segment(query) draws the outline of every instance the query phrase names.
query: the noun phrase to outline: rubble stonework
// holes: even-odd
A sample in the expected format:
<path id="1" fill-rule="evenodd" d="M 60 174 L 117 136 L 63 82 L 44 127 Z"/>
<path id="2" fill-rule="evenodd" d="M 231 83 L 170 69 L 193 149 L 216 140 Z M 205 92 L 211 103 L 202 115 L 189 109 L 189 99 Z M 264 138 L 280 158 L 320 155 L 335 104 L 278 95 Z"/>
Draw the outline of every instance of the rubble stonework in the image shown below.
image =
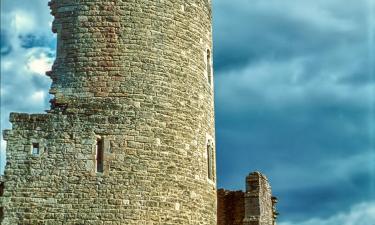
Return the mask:
<path id="1" fill-rule="evenodd" d="M 267 178 L 262 174 L 258 172 L 252 172 L 246 178 L 246 192 L 240 191 L 228 191 L 222 189 L 218 190 L 218 225 L 276 225 L 276 221 L 278 213 L 276 211 L 276 207 L 277 199 L 272 196 L 271 188 Z"/>
<path id="2" fill-rule="evenodd" d="M 262 174 L 258 172 L 253 172 L 246 177 L 246 182 L 245 205 L 245 214 L 244 221 L 243 225 L 276 225 L 276 215 L 275 208 L 276 198 L 272 196 L 271 188 L 269 183 L 267 177 Z"/>
<path id="3" fill-rule="evenodd" d="M 50 7 L 55 18 L 52 29 L 57 35 L 57 56 L 51 71 L 46 73 L 53 80 L 50 92 L 54 96 L 47 114 L 33 114 L 11 113 L 12 130 L 4 130 L 4 138 L 7 142 L 7 162 L 5 170 L 5 188 L 2 200 L 5 207 L 3 225 L 24 224 L 109 224 L 191 224 L 216 225 L 216 187 L 214 109 L 212 62 L 211 0 L 118 0 L 114 1 L 94 0 L 51 0 Z M 103 152 L 103 168 L 97 169 L 99 147 Z"/>
<path id="4" fill-rule="evenodd" d="M 4 214 L 3 216 L 4 205 L 2 199 L 3 201 L 2 195 L 3 197 L 4 190 L 4 186 L 5 184 L 2 176 L 0 176 L 0 225 L 2 222 L 3 218 Z"/>
<path id="5" fill-rule="evenodd" d="M 245 204 L 244 199 L 245 193 L 242 191 L 230 191 L 222 189 L 218 189 L 218 215 L 217 222 L 218 220 L 218 225 L 242 225 L 245 212 L 245 208 L 244 206 Z"/>

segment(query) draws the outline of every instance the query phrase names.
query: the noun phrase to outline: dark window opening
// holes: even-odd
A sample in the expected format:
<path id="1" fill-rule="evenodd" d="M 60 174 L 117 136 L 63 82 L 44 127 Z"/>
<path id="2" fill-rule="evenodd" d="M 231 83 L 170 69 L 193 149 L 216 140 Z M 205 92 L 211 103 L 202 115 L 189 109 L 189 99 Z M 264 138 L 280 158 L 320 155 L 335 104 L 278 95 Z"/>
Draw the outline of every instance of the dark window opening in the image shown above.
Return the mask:
<path id="1" fill-rule="evenodd" d="M 4 193 L 4 189 L 5 187 L 4 182 L 0 182 L 0 197 L 2 197 Z"/>
<path id="2" fill-rule="evenodd" d="M 211 86 L 212 82 L 212 75 L 211 66 L 212 68 L 211 63 L 211 55 L 210 50 L 207 50 L 207 75 L 208 81 Z"/>
<path id="3" fill-rule="evenodd" d="M 96 148 L 96 172 L 101 173 L 103 173 L 104 169 L 104 143 L 102 139 L 98 139 L 97 141 Z"/>
<path id="4" fill-rule="evenodd" d="M 40 148 L 39 143 L 33 143 L 32 146 L 32 155 L 39 155 L 40 151 Z"/>
<path id="5" fill-rule="evenodd" d="M 212 144 L 209 143 L 207 146 L 207 155 L 208 171 L 208 177 L 210 180 L 214 180 L 214 172 L 213 155 L 213 148 Z"/>
<path id="6" fill-rule="evenodd" d="M 0 207 L 0 223 L 3 221 L 4 217 L 4 208 L 2 207 Z"/>

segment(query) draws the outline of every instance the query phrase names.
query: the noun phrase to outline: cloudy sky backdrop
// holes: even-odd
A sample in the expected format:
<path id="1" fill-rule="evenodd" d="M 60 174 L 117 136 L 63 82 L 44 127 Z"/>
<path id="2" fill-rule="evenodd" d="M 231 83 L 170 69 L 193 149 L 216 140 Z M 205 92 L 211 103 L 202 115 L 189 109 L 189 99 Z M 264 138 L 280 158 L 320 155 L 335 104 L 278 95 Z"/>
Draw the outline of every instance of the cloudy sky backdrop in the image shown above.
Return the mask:
<path id="1" fill-rule="evenodd" d="M 245 176 L 251 171 L 259 170 L 268 175 L 275 195 L 279 197 L 280 225 L 375 225 L 375 78 L 375 0 L 213 0 L 214 16 L 214 43 L 218 180 L 219 187 L 230 189 L 243 189 Z M 47 5 L 47 0 L 1 0 L 1 129 L 9 128 L 8 116 L 10 111 L 27 112 L 42 112 L 48 108 L 50 80 L 43 74 L 50 68 L 55 56 L 55 37 L 50 30 L 52 20 Z M 5 142 L 1 141 L 1 153 L 2 171 L 4 163 Z"/>

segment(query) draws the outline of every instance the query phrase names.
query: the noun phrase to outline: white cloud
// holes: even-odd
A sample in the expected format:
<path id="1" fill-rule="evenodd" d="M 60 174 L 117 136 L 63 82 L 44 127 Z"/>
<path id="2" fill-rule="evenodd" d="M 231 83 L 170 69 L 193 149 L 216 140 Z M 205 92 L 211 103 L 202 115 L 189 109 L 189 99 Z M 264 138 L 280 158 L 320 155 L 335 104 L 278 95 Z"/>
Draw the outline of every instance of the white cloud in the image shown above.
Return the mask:
<path id="1" fill-rule="evenodd" d="M 43 103 L 43 101 L 45 97 L 45 92 L 43 91 L 38 91 L 34 93 L 31 96 L 31 101 L 33 102 L 40 103 L 38 104 Z"/>
<path id="2" fill-rule="evenodd" d="M 328 218 L 323 219 L 321 218 L 313 218 L 305 221 L 297 222 L 282 222 L 278 225 L 375 225 L 375 202 L 367 202 L 365 203 L 358 204 L 352 207 L 349 212 L 341 212 Z"/>
<path id="3" fill-rule="evenodd" d="M 45 52 L 41 52 L 39 55 L 33 54 L 32 54 L 28 60 L 27 65 L 28 70 L 35 73 L 40 75 L 44 75 L 46 71 L 50 70 L 51 67 L 53 63 L 53 58 L 47 56 Z"/>
<path id="4" fill-rule="evenodd" d="M 6 147 L 6 141 L 2 140 L 1 139 L 0 146 L 0 165 L 5 165 L 6 159 L 6 153 L 5 155 L 6 151 L 5 153 Z M 0 166 L 0 174 L 4 173 L 3 172 L 3 168 L 4 170 L 3 166 Z"/>
<path id="5" fill-rule="evenodd" d="M 35 31 L 35 27 L 36 25 L 35 20 L 32 15 L 28 14 L 26 11 L 16 10 L 18 11 L 14 11 L 10 16 L 11 16 L 11 25 L 14 29 L 14 32 L 19 33 L 27 33 Z"/>

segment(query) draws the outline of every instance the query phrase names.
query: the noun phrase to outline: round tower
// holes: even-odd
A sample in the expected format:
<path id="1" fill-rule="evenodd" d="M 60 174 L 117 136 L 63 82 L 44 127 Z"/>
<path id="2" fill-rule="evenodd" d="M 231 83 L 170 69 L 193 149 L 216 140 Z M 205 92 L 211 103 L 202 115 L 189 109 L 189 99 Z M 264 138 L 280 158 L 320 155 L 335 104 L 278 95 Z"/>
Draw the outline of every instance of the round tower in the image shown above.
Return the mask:
<path id="1" fill-rule="evenodd" d="M 64 223 L 102 221 L 107 224 L 216 224 L 216 187 L 214 109 L 212 54 L 211 0 L 121 0 L 115 1 L 93 0 L 51 0 L 50 7 L 55 18 L 52 29 L 57 35 L 57 57 L 52 69 L 47 75 L 53 80 L 50 93 L 54 95 L 49 113 L 55 122 L 49 124 L 64 124 L 53 128 L 55 133 L 66 133 L 64 144 L 60 145 L 45 134 L 40 141 L 46 149 L 51 149 L 48 157 L 53 157 L 54 152 L 68 152 L 58 157 L 65 162 L 57 166 L 64 178 L 57 178 L 61 184 L 53 184 L 52 195 L 59 207 L 70 206 L 62 211 Z M 58 195 L 61 193 L 73 193 L 70 195 Z"/>

